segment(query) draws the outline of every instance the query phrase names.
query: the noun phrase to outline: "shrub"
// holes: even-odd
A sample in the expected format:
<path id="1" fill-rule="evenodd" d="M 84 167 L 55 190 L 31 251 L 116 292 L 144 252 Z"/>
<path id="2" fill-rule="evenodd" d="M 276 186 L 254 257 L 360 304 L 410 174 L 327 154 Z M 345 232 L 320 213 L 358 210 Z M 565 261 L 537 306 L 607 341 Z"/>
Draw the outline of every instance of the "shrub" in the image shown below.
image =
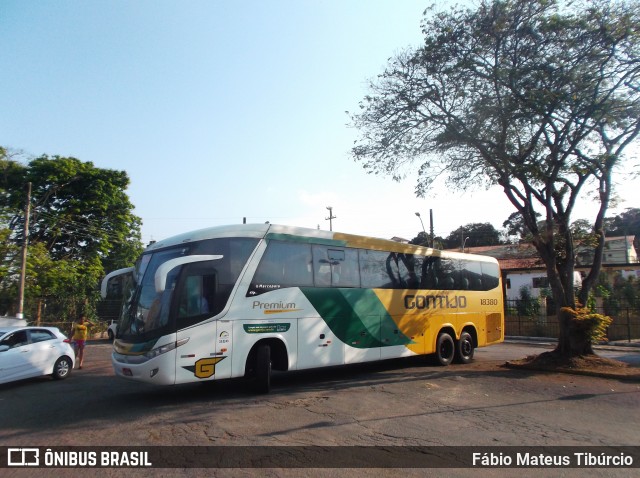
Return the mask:
<path id="1" fill-rule="evenodd" d="M 591 343 L 606 340 L 606 336 L 607 330 L 613 321 L 610 317 L 593 312 L 587 308 L 578 306 L 576 309 L 566 307 L 561 310 L 571 317 L 570 327 L 574 333 L 582 334 L 590 339 Z"/>

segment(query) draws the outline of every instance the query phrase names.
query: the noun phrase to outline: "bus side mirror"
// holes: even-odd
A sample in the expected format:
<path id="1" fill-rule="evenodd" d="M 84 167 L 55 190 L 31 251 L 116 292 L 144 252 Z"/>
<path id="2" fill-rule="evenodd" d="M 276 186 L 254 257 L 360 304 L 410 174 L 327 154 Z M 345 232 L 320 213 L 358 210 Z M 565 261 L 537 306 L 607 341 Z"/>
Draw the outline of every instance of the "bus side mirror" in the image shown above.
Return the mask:
<path id="1" fill-rule="evenodd" d="M 155 274 L 154 281 L 156 293 L 161 294 L 166 288 L 167 277 L 171 270 L 181 265 L 190 263 L 217 260 L 223 258 L 223 255 L 190 255 L 169 260 L 159 266 Z"/>
<path id="2" fill-rule="evenodd" d="M 135 272 L 134 271 L 134 267 L 125 268 L 116 270 L 106 275 L 101 284 L 101 296 L 104 300 L 107 296 L 108 283 L 110 279 L 117 276 Z"/>

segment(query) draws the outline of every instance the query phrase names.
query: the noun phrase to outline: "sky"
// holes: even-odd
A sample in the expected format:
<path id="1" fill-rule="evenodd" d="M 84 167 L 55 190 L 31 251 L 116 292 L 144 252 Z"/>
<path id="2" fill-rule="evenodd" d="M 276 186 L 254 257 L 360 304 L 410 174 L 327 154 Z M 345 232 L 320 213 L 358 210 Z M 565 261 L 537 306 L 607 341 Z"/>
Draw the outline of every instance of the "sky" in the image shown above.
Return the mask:
<path id="1" fill-rule="evenodd" d="M 416 198 L 414 176 L 397 183 L 390 178 L 367 174 L 349 155 L 358 133 L 351 125 L 347 111 L 354 112 L 368 91 L 368 81 L 382 72 L 390 57 L 421 42 L 420 21 L 429 1 L 401 0 L 1 0 L 0 7 L 0 145 L 36 158 L 42 154 L 74 157 L 101 168 L 127 171 L 131 183 L 127 192 L 142 223 L 143 243 L 206 227 L 238 223 L 276 223 L 382 237 L 414 238 L 424 228 L 429 231 L 429 210 L 433 213 L 435 235 L 445 237 L 463 224 L 488 222 L 498 229 L 514 210 L 500 189 L 460 193 L 440 185 L 423 198 Z M 627 207 L 640 207 L 640 193 L 629 183 L 621 183 L 619 193 L 623 200 L 609 214 L 621 213 Z M 594 205 L 585 198 L 573 219 L 594 217 Z M 328 221 L 330 206 L 335 219 Z"/>

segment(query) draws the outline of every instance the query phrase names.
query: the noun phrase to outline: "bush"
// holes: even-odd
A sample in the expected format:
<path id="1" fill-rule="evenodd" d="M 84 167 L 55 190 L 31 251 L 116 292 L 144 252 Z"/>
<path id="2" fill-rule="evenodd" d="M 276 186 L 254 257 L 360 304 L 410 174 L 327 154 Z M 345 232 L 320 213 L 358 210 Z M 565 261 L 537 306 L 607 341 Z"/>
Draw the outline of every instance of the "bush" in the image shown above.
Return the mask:
<path id="1" fill-rule="evenodd" d="M 536 298 L 532 297 L 530 289 L 526 286 L 522 286 L 520 289 L 520 298 L 517 302 L 517 310 L 519 315 L 526 317 L 534 318 L 538 316 L 540 312 L 540 303 Z"/>
<path id="2" fill-rule="evenodd" d="M 588 338 L 592 343 L 606 340 L 606 336 L 607 330 L 613 321 L 610 317 L 601 314 L 595 313 L 585 307 L 578 307 L 574 309 L 566 307 L 561 310 L 571 317 L 570 327 L 574 333 L 581 334 Z"/>

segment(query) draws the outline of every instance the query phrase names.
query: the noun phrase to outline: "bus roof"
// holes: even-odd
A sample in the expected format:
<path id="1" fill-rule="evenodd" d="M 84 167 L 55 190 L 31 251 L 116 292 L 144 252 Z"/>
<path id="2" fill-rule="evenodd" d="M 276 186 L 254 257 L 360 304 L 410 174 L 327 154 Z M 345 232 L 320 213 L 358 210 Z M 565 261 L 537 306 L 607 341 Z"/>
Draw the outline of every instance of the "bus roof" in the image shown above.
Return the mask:
<path id="1" fill-rule="evenodd" d="M 491 262 L 495 262 L 494 258 L 454 252 L 445 252 L 422 246 L 402 243 L 386 239 L 292 226 L 269 224 L 237 224 L 233 225 L 217 226 L 188 232 L 159 241 L 149 246 L 146 252 L 201 240 L 230 237 L 244 237 L 260 239 L 284 240 L 368 249 L 410 254 L 417 254 L 458 258 L 464 258 L 485 259 Z"/>

